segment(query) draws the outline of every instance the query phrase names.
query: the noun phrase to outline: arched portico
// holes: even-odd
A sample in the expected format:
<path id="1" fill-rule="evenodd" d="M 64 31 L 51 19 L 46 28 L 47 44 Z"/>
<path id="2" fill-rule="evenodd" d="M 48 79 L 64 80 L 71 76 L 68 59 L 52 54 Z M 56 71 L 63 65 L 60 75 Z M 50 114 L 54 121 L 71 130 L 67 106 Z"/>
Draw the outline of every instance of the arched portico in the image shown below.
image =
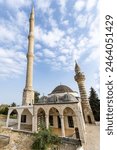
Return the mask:
<path id="1" fill-rule="evenodd" d="M 83 123 L 81 113 L 79 106 L 77 103 L 72 103 L 74 104 L 69 103 L 71 104 L 58 104 L 38 105 L 34 105 L 34 130 L 32 131 L 36 131 L 38 130 L 39 118 L 44 118 L 42 119 L 48 129 L 49 125 L 50 126 L 56 135 L 64 137 L 66 136 L 70 136 L 76 138 L 75 133 L 76 130 L 75 129 L 77 128 L 79 132 L 80 138 L 84 140 L 84 136 Z"/>

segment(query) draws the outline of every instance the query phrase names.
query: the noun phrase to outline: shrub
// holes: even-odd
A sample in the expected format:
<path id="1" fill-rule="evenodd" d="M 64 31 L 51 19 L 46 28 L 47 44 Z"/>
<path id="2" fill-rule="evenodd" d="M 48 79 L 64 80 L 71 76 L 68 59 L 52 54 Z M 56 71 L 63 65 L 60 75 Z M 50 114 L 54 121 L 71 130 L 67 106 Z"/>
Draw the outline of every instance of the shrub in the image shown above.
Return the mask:
<path id="1" fill-rule="evenodd" d="M 40 125 L 39 128 L 39 129 L 38 133 L 35 133 L 34 136 L 34 143 L 32 145 L 32 149 L 35 150 L 39 149 L 40 150 L 47 150 L 48 148 L 52 149 L 54 145 L 59 145 L 59 144 L 61 141 L 59 137 L 57 135 L 53 134 L 51 128 L 47 129 L 46 128 L 44 125 Z"/>

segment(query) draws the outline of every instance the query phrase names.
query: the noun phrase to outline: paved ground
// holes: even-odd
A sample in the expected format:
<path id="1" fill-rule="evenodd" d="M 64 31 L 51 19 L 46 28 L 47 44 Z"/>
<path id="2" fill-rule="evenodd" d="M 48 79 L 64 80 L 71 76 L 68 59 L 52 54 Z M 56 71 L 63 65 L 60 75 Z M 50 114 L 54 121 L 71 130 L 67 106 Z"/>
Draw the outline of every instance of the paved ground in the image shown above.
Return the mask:
<path id="1" fill-rule="evenodd" d="M 100 126 L 98 125 L 86 125 L 86 142 L 84 146 L 84 150 L 100 150 Z"/>

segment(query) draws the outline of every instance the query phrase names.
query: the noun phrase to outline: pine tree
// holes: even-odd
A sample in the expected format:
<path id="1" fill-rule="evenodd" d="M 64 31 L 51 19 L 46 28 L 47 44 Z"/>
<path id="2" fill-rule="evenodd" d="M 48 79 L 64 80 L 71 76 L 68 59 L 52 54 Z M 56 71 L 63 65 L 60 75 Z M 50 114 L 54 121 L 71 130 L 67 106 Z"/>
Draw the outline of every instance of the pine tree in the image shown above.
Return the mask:
<path id="1" fill-rule="evenodd" d="M 94 89 L 94 88 L 91 87 L 90 92 L 89 100 L 94 116 L 94 117 L 96 121 L 100 121 L 100 101 L 96 92 Z"/>

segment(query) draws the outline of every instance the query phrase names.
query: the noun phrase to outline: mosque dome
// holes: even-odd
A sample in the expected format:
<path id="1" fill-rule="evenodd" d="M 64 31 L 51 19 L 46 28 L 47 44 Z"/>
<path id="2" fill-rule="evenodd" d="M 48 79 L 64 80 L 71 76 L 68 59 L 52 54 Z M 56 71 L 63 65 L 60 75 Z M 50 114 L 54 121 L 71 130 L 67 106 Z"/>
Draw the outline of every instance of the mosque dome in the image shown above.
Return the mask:
<path id="1" fill-rule="evenodd" d="M 60 93 L 73 92 L 73 90 L 67 86 L 65 85 L 60 85 L 56 87 L 51 93 L 52 94 Z"/>

